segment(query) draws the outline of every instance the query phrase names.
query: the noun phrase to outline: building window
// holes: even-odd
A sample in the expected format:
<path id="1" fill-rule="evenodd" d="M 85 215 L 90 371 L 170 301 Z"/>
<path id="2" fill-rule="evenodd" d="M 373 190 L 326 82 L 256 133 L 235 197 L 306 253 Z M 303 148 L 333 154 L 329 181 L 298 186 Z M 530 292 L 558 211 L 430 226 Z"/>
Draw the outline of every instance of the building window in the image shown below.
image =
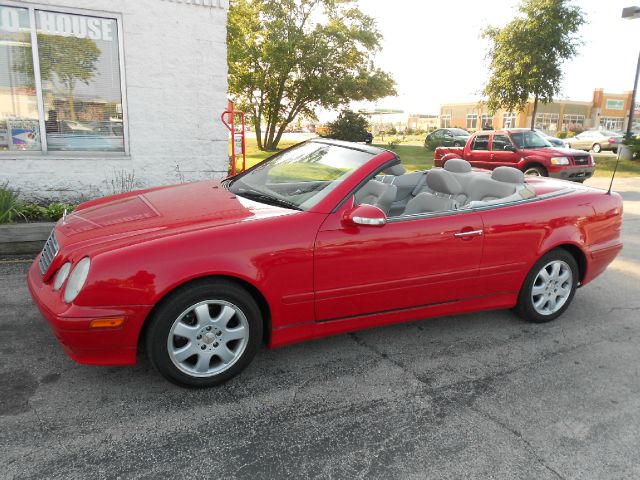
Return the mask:
<path id="1" fill-rule="evenodd" d="M 562 120 L 562 131 L 571 131 L 584 130 L 584 126 L 585 116 L 581 115 L 565 114 Z"/>
<path id="2" fill-rule="evenodd" d="M 516 120 L 517 116 L 515 112 L 505 112 L 503 116 L 503 128 L 514 128 L 516 125 Z"/>
<path id="3" fill-rule="evenodd" d="M 535 121 L 535 128 L 549 133 L 556 133 L 558 130 L 559 118 L 559 114 L 555 113 L 537 113 Z"/>
<path id="4" fill-rule="evenodd" d="M 125 143 L 120 50 L 119 25 L 116 19 L 37 9 L 0 6 L 0 64 L 8 67 L 0 69 L 0 150 L 18 150 L 52 152 L 88 151 L 99 152 L 125 152 Z"/>
<path id="5" fill-rule="evenodd" d="M 600 129 L 605 130 L 616 132 L 620 132 L 624 130 L 624 119 L 619 117 L 602 117 L 600 123 Z"/>
<path id="6" fill-rule="evenodd" d="M 491 115 L 486 114 L 482 114 L 481 119 L 481 128 L 483 128 L 483 130 L 486 126 L 488 130 L 493 128 L 493 116 Z"/>
<path id="7" fill-rule="evenodd" d="M 469 129 L 477 129 L 478 115 L 476 114 L 467 114 L 466 119 L 466 128 Z"/>
<path id="8" fill-rule="evenodd" d="M 449 114 L 445 114 L 447 115 L 441 115 L 440 118 L 440 127 L 443 128 L 450 128 L 451 126 L 451 115 Z"/>

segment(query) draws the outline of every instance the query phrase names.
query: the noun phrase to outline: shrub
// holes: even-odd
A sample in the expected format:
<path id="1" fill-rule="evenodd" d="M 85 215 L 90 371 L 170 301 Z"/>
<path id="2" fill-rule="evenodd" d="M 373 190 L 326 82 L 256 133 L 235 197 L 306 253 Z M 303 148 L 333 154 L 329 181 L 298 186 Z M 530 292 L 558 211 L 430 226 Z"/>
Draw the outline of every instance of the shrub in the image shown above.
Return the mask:
<path id="1" fill-rule="evenodd" d="M 19 208 L 18 194 L 17 192 L 9 188 L 7 184 L 0 186 L 0 224 L 11 223 L 19 214 L 18 206 Z"/>
<path id="2" fill-rule="evenodd" d="M 425 141 L 425 148 L 429 151 L 434 151 L 436 148 L 441 146 L 443 142 L 436 140 L 427 141 L 429 140 Z"/>
<path id="3" fill-rule="evenodd" d="M 367 118 L 360 113 L 346 109 L 341 112 L 336 120 L 327 124 L 328 133 L 327 136 L 335 139 L 356 142 L 365 141 L 368 135 L 369 123 Z"/>
<path id="4" fill-rule="evenodd" d="M 46 209 L 46 217 L 52 221 L 56 221 L 60 219 L 64 214 L 65 210 L 67 210 L 67 213 L 71 213 L 75 207 L 69 204 L 59 203 L 51 203 Z"/>
<path id="5" fill-rule="evenodd" d="M 392 135 L 396 135 L 397 133 L 397 132 L 396 128 L 392 126 L 391 128 L 386 131 L 387 134 Z"/>
<path id="6" fill-rule="evenodd" d="M 566 135 L 565 138 L 573 138 L 576 134 L 576 132 L 572 131 L 568 131 L 567 133 L 566 131 Z"/>
<path id="7" fill-rule="evenodd" d="M 563 131 L 559 132 L 556 134 L 557 138 L 563 139 L 567 138 L 567 132 Z"/>
<path id="8" fill-rule="evenodd" d="M 19 206 L 19 214 L 27 221 L 40 221 L 48 217 L 47 208 L 32 203 L 24 204 Z"/>
<path id="9" fill-rule="evenodd" d="M 640 136 L 635 137 L 631 136 L 632 137 L 625 137 L 622 143 L 630 148 L 634 159 L 640 159 Z"/>

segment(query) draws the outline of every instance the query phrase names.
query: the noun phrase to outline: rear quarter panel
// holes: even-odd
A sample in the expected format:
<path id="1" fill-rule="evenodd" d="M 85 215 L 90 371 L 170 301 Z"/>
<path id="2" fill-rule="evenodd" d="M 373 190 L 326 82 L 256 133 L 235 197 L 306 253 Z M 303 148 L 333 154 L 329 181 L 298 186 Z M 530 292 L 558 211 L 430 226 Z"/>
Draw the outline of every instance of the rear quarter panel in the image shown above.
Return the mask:
<path id="1" fill-rule="evenodd" d="M 598 275 L 615 256 L 621 245 L 620 240 L 621 204 L 619 197 L 607 195 L 591 189 L 579 188 L 573 192 L 522 204 L 484 210 L 482 214 L 485 236 L 483 260 L 480 269 L 478 290 L 480 294 L 518 292 L 527 274 L 535 262 L 548 251 L 561 246 L 569 245 L 578 249 L 583 255 L 586 262 L 582 280 L 583 285 Z M 609 246 L 615 250 L 615 255 L 600 262 L 593 262 L 593 252 Z"/>

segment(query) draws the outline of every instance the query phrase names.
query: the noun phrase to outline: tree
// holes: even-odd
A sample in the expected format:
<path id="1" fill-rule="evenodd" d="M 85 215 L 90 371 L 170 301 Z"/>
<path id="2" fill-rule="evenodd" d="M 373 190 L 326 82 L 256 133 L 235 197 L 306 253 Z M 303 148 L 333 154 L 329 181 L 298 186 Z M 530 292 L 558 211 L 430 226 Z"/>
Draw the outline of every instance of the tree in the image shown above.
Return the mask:
<path id="1" fill-rule="evenodd" d="M 368 119 L 360 113 L 354 112 L 348 109 L 344 109 L 339 115 L 336 120 L 327 124 L 328 132 L 327 136 L 335 139 L 356 142 L 365 141 L 370 134 L 368 133 L 369 124 Z"/>
<path id="2" fill-rule="evenodd" d="M 38 44 L 41 80 L 53 80 L 53 73 L 64 87 L 66 91 L 71 120 L 76 120 L 75 105 L 75 92 L 76 82 L 80 81 L 88 85 L 95 75 L 97 69 L 96 63 L 102 52 L 93 40 L 86 38 L 80 38 L 55 35 L 37 34 Z M 15 70 L 23 73 L 30 83 L 33 83 L 34 75 L 31 57 L 31 51 L 29 47 L 28 54 L 21 57 L 21 61 L 16 64 Z"/>
<path id="3" fill-rule="evenodd" d="M 373 65 L 373 56 L 380 48 L 381 35 L 376 28 L 374 20 L 359 11 L 353 0 L 232 0 L 228 16 L 228 44 L 229 90 L 237 105 L 252 115 L 259 149 L 275 150 L 286 128 L 300 114 L 314 118 L 316 108 L 336 108 L 351 101 L 372 100 L 395 94 L 395 84 L 391 76 Z"/>
<path id="4" fill-rule="evenodd" d="M 500 108 L 510 111 L 523 111 L 530 97 L 535 98 L 531 126 L 533 130 L 539 101 L 548 104 L 560 91 L 562 76 L 562 63 L 576 55 L 578 48 L 582 43 L 577 33 L 586 20 L 582 11 L 579 7 L 570 4 L 569 0 L 523 0 L 518 9 L 518 15 L 503 28 L 489 27 L 483 32 L 483 37 L 489 39 L 491 43 L 488 55 L 490 62 L 490 77 L 483 91 L 489 108 L 493 112 Z"/>

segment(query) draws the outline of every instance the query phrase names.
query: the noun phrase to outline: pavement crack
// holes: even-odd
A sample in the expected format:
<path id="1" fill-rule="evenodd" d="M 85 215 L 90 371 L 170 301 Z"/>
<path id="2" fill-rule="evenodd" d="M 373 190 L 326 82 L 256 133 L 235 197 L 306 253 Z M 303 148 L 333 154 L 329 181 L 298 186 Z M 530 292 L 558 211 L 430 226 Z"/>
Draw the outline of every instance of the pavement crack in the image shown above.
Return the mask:
<path id="1" fill-rule="evenodd" d="M 391 357 L 385 353 L 380 351 L 360 338 L 356 333 L 349 333 L 348 335 L 353 339 L 356 344 L 366 349 L 387 361 L 397 367 L 401 369 L 404 373 L 408 374 L 418 382 L 424 386 L 431 388 L 430 382 L 426 381 L 418 376 L 410 369 L 400 362 Z"/>
<path id="2" fill-rule="evenodd" d="M 467 406 L 473 411 L 490 421 L 502 429 L 508 432 L 514 436 L 525 445 L 526 450 L 530 453 L 537 462 L 560 480 L 566 480 L 566 478 L 559 472 L 547 463 L 544 458 L 540 455 L 532 444 L 523 436 L 521 432 L 499 419 L 490 414 L 479 409 L 471 405 Z"/>

